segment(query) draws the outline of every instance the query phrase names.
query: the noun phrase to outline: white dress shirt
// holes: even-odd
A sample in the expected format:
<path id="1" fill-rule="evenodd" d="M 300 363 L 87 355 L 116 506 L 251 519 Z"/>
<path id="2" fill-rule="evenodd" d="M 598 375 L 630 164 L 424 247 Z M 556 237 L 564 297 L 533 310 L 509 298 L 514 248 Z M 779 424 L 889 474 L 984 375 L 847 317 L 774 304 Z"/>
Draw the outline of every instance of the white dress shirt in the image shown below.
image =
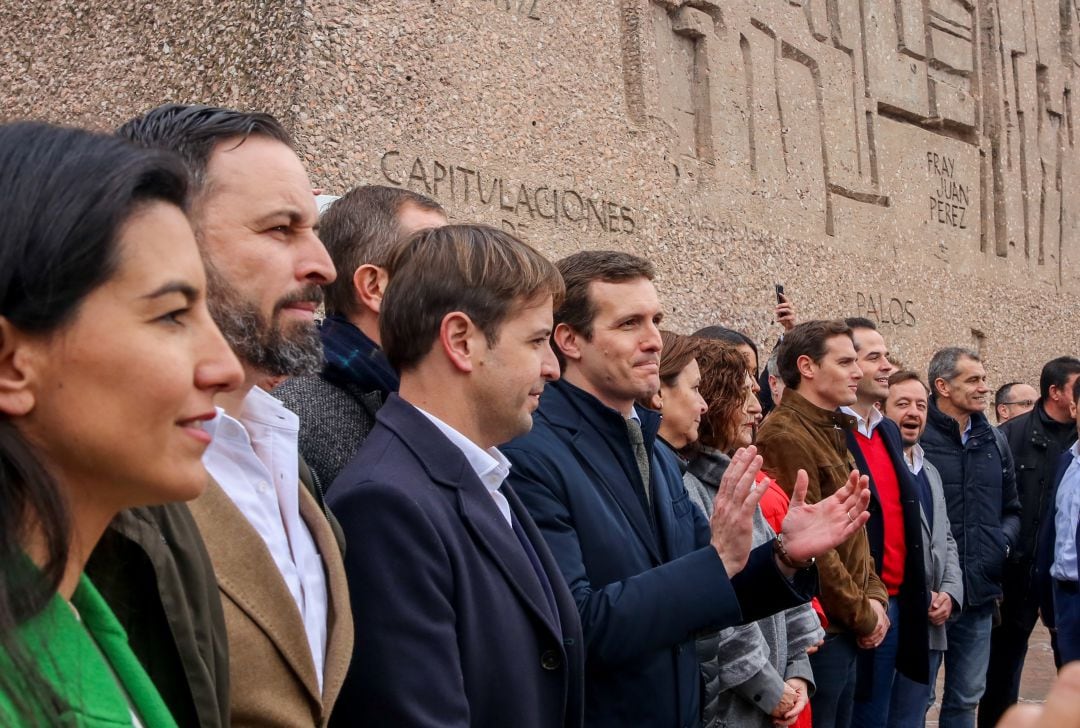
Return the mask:
<path id="1" fill-rule="evenodd" d="M 844 413 L 853 416 L 857 419 L 857 431 L 868 439 L 872 438 L 873 432 L 877 425 L 885 418 L 877 407 L 871 407 L 869 419 L 865 419 L 851 407 L 845 405 L 839 409 Z"/>
<path id="2" fill-rule="evenodd" d="M 918 475 L 924 466 L 925 458 L 924 451 L 919 443 L 916 443 L 909 448 L 905 448 L 905 462 L 913 475 Z"/>
<path id="3" fill-rule="evenodd" d="M 452 427 L 433 415 L 416 406 L 416 409 L 431 421 L 456 447 L 462 451 L 470 465 L 492 497 L 508 525 L 512 526 L 512 518 L 509 503 L 499 489 L 509 474 L 511 463 L 495 446 L 484 450 Z"/>
<path id="4" fill-rule="evenodd" d="M 1057 491 L 1055 503 L 1055 526 L 1056 532 L 1053 563 L 1051 569 L 1051 576 L 1056 579 L 1076 582 L 1078 579 L 1077 554 L 1076 538 L 1078 518 L 1080 514 L 1080 441 L 1070 448 L 1073 458 L 1062 478 Z"/>
<path id="5" fill-rule="evenodd" d="M 218 408 L 216 417 L 205 425 L 213 440 L 202 458 L 205 467 L 263 539 L 294 600 L 304 624 L 320 688 L 322 684 L 327 640 L 328 596 L 324 565 L 313 538 L 299 511 L 298 440 L 299 418 L 278 400 L 255 386 L 243 401 L 240 421 Z M 267 605 L 268 609 L 286 608 L 286 605 Z"/>

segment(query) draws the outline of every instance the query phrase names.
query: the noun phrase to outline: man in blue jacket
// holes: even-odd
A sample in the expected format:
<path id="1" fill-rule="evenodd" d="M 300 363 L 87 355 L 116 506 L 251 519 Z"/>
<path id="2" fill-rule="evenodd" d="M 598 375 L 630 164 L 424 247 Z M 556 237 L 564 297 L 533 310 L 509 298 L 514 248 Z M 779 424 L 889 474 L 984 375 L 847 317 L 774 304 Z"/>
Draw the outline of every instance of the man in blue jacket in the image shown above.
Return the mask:
<path id="1" fill-rule="evenodd" d="M 1040 531 L 1036 561 L 1037 588 L 1043 622 L 1052 631 L 1055 661 L 1059 668 L 1067 662 L 1080 659 L 1080 590 L 1078 586 L 1077 554 L 1080 547 L 1080 443 L 1074 443 L 1057 459 L 1050 491 L 1051 495 L 1044 516 L 1045 527 Z M 1074 387 L 1072 393 L 1072 411 L 1076 426 L 1080 431 L 1080 387 Z"/>
<path id="2" fill-rule="evenodd" d="M 944 658 L 946 673 L 940 721 L 942 728 L 974 726 L 977 706 L 985 688 L 995 601 L 1001 599 L 1003 566 L 1017 539 L 1020 527 L 1020 509 L 1011 454 L 1003 436 L 993 428 L 983 413 L 990 395 L 981 358 L 971 350 L 955 347 L 938 350 L 930 361 L 928 375 L 932 390 L 927 426 L 921 442 L 927 458 L 941 475 L 950 521 L 964 579 L 965 602 L 961 615 L 947 629 L 948 648 Z M 935 664 L 930 680 L 934 681 L 939 664 Z"/>
<path id="3" fill-rule="evenodd" d="M 652 280 L 654 270 L 648 261 L 625 253 L 587 250 L 558 262 L 567 290 L 565 302 L 556 312 L 554 338 L 564 377 L 546 388 L 531 432 L 502 448 L 513 464 L 509 480 L 542 531 L 578 605 L 586 644 L 586 725 L 647 728 L 688 728 L 700 724 L 699 670 L 693 641 L 696 632 L 756 619 L 807 600 L 817 581 L 811 558 L 845 539 L 865 522 L 866 485 L 855 477 L 837 495 L 814 506 L 804 505 L 805 473 L 800 479 L 781 538 L 751 551 L 751 516 L 763 489 L 752 482 L 761 463 L 752 447 L 736 454 L 720 488 L 712 518 L 707 522 L 688 498 L 674 454 L 655 441 L 660 416 L 634 404 L 659 390 L 660 324 L 663 315 Z"/>
<path id="4" fill-rule="evenodd" d="M 504 483 L 510 463 L 494 446 L 529 430 L 544 382 L 558 377 L 558 366 L 549 344 L 553 302 L 562 297 L 562 282 L 555 267 L 534 250 L 503 231 L 481 225 L 457 225 L 426 231 L 391 255 L 387 269 L 391 276 L 380 315 L 381 343 L 389 361 L 401 375 L 400 388 L 376 414 L 376 426 L 328 494 L 327 502 L 340 518 L 348 543 L 345 563 L 357 636 L 351 666 L 330 724 L 336 726 L 391 726 L 395 728 L 579 728 L 583 716 L 583 653 L 580 623 L 574 602 L 544 541 L 521 502 Z"/>

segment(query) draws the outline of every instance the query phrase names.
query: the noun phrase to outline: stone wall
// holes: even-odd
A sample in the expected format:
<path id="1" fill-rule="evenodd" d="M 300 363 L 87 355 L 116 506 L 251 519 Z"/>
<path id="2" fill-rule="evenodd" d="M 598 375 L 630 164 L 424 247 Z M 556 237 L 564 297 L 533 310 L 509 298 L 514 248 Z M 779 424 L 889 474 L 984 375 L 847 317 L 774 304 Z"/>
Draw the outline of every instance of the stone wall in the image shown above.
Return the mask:
<path id="1" fill-rule="evenodd" d="M 316 185 L 337 193 L 361 181 L 406 186 L 439 198 L 456 220 L 479 220 L 508 227 L 553 257 L 586 247 L 618 248 L 650 256 L 662 270 L 659 286 L 676 330 L 722 321 L 772 346 L 779 328 L 770 322 L 774 282 L 784 283 L 803 317 L 859 314 L 875 319 L 901 358 L 922 371 L 932 350 L 953 343 L 981 348 L 996 384 L 1018 376 L 1034 383 L 1043 360 L 1077 350 L 1073 316 L 1080 292 L 1080 160 L 1075 139 L 1077 67 L 1080 62 L 1080 0 L 315 0 L 305 2 L 4 2 L 0 2 L 0 96 L 3 119 L 31 116 L 107 127 L 165 99 L 267 108 L 293 126 Z"/>

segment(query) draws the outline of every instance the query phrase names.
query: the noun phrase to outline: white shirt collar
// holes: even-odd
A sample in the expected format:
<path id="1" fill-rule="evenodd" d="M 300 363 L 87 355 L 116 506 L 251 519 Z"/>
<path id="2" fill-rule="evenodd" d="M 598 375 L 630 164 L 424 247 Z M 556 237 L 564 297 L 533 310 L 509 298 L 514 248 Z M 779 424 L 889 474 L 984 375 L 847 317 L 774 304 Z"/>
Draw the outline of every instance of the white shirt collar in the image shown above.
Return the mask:
<path id="1" fill-rule="evenodd" d="M 499 489 L 509 474 L 511 463 L 496 447 L 484 449 L 443 421 L 421 408 L 415 408 L 426 417 L 462 452 L 482 483 L 492 496 L 508 524 L 512 524 L 509 503 Z"/>
<path id="2" fill-rule="evenodd" d="M 865 419 L 850 406 L 844 406 L 840 408 L 843 413 L 856 417 L 857 423 L 857 430 L 863 435 L 868 438 L 872 437 L 873 431 L 883 419 L 883 415 L 877 407 L 871 407 L 869 419 Z"/>
<path id="3" fill-rule="evenodd" d="M 924 451 L 919 443 L 915 443 L 910 449 L 906 449 L 905 454 L 905 462 L 912 474 L 917 475 L 923 469 L 925 461 L 925 456 Z"/>
<path id="4" fill-rule="evenodd" d="M 1073 456 L 1074 460 L 1080 460 L 1080 440 L 1076 441 L 1069 449 Z"/>

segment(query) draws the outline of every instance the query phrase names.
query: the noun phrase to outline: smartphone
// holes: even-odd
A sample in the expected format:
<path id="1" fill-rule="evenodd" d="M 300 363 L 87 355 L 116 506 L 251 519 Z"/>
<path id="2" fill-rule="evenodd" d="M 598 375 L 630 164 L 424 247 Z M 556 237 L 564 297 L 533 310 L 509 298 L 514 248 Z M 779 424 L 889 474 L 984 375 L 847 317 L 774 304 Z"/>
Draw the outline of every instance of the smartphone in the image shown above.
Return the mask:
<path id="1" fill-rule="evenodd" d="M 780 283 L 775 284 L 775 289 L 777 301 L 778 304 L 784 303 L 784 286 Z"/>

